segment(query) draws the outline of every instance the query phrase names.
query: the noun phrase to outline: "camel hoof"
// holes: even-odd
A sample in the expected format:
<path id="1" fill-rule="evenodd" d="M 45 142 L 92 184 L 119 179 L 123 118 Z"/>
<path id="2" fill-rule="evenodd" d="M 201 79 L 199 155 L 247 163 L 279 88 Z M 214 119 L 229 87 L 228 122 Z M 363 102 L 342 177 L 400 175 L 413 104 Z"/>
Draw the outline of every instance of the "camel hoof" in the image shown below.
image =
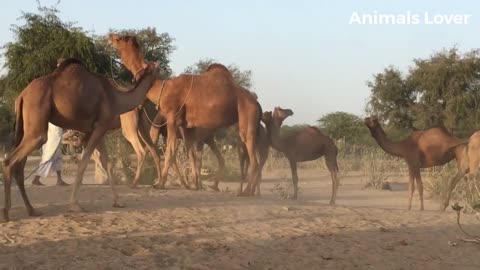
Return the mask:
<path id="1" fill-rule="evenodd" d="M 130 184 L 129 183 L 129 188 L 134 189 L 138 189 L 138 188 L 137 184 L 132 184 L 134 183 Z"/>
<path id="2" fill-rule="evenodd" d="M 69 209 L 70 212 L 86 212 L 80 205 L 76 203 L 77 204 L 72 204 Z"/>
<path id="3" fill-rule="evenodd" d="M 335 202 L 334 201 L 330 201 L 329 205 L 334 206 L 335 204 Z"/>
<path id="4" fill-rule="evenodd" d="M 125 204 L 119 203 L 114 203 L 112 206 L 112 207 L 117 208 L 125 208 L 126 207 Z"/>
<path id="5" fill-rule="evenodd" d="M 213 185 L 209 186 L 213 191 L 219 192 L 220 191 L 217 185 Z"/>
<path id="6" fill-rule="evenodd" d="M 165 184 L 159 183 L 157 182 L 155 183 L 151 186 L 155 189 L 165 189 Z"/>
<path id="7" fill-rule="evenodd" d="M 28 211 L 28 215 L 30 216 L 37 217 L 42 215 L 43 214 L 39 211 L 34 209 L 30 209 L 32 210 Z"/>
<path id="8" fill-rule="evenodd" d="M 56 185 L 57 186 L 68 186 L 70 185 L 63 181 L 59 181 L 61 182 L 57 182 Z"/>

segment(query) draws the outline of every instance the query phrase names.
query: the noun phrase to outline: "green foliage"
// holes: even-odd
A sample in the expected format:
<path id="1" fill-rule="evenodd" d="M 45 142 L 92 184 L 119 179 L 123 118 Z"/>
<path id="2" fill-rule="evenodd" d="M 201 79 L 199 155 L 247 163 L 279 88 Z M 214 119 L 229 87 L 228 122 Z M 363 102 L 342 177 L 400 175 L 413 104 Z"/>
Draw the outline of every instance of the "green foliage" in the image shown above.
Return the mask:
<path id="1" fill-rule="evenodd" d="M 410 129 L 414 128 L 423 129 L 438 125 L 442 125 L 452 130 L 459 136 L 467 136 L 479 127 L 480 121 L 480 87 L 479 83 L 480 69 L 480 62 L 479 51 L 475 50 L 465 53 L 461 53 L 455 48 L 435 53 L 427 59 L 414 59 L 414 65 L 406 74 L 402 74 L 395 67 L 389 67 L 381 73 L 374 75 L 374 80 L 368 83 L 371 90 L 370 100 L 367 107 L 367 113 L 376 114 L 390 125 L 402 129 Z"/>
<path id="2" fill-rule="evenodd" d="M 52 8 L 39 7 L 39 13 L 23 13 L 20 19 L 24 21 L 25 25 L 16 25 L 12 26 L 12 30 L 15 36 L 15 41 L 7 43 L 4 47 L 5 67 L 9 73 L 2 79 L 4 86 L 4 91 L 3 95 L 7 104 L 12 105 L 15 97 L 35 78 L 48 74 L 56 67 L 57 59 L 62 58 L 74 57 L 82 60 L 88 68 L 94 72 L 101 73 L 105 73 L 109 72 L 108 55 L 99 53 L 98 49 L 94 41 L 89 37 L 85 31 L 69 22 L 62 22 L 57 15 L 59 10 Z"/>
<path id="3" fill-rule="evenodd" d="M 253 86 L 252 75 L 251 70 L 241 70 L 238 66 L 234 64 L 229 64 L 231 65 L 226 66 L 231 73 L 236 83 L 244 88 L 249 89 Z M 200 74 L 206 71 L 209 65 L 216 63 L 216 60 L 207 58 L 208 59 L 202 59 L 197 62 L 191 66 L 187 67 L 184 71 L 184 73 L 196 74 Z"/>
<path id="4" fill-rule="evenodd" d="M 366 139 L 369 135 L 370 137 L 368 130 L 363 123 L 363 120 L 359 117 L 353 114 L 344 112 L 336 112 L 323 115 L 318 121 L 320 128 L 329 136 L 333 139 L 337 140 L 342 138 L 351 143 L 357 143 Z"/>

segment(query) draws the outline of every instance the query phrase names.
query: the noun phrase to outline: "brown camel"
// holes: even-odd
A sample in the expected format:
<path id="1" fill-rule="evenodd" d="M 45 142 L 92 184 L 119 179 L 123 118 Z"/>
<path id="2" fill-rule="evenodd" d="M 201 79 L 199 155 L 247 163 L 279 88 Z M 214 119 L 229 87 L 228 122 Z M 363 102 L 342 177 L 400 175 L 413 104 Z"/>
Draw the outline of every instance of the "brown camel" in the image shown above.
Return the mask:
<path id="1" fill-rule="evenodd" d="M 469 180 L 475 179 L 478 172 L 480 164 L 480 131 L 476 131 L 475 133 L 470 136 L 468 142 L 464 142 L 466 147 L 461 148 L 461 158 L 457 165 L 458 165 L 458 169 L 457 173 L 455 177 L 451 179 L 447 187 L 447 192 L 443 207 L 445 209 L 448 205 L 451 198 L 451 194 L 458 183 L 466 174 Z"/>
<path id="2" fill-rule="evenodd" d="M 118 116 L 118 114 L 110 126 L 111 130 L 122 128 L 122 134 L 132 146 L 137 158 L 137 167 L 135 175 L 132 181 L 132 186 L 135 187 L 140 179 L 141 171 L 146 153 L 146 148 L 151 152 L 157 168 L 157 178 L 160 179 L 160 173 L 161 169 L 159 156 L 155 149 L 156 140 L 152 141 L 149 136 L 146 136 L 146 131 L 150 130 L 151 124 L 143 119 L 147 118 L 143 115 L 139 115 L 139 111 L 137 107 L 136 109 L 127 112 Z M 84 148 L 87 142 L 85 135 L 80 142 Z M 65 61 L 64 57 L 57 60 L 57 67 Z M 129 92 L 130 89 L 120 88 L 118 90 Z M 113 80 L 109 80 L 113 85 L 117 85 Z M 98 157 L 107 153 L 98 153 Z M 131 42 L 137 42 L 134 38 Z M 177 172 L 178 174 L 178 166 L 176 166 Z M 101 161 L 94 158 L 97 162 Z M 108 42 L 112 43 L 112 39 Z M 141 144 L 144 143 L 145 147 Z M 181 180 L 183 184 L 183 179 L 181 179 Z"/>
<path id="3" fill-rule="evenodd" d="M 270 144 L 269 138 L 265 127 L 260 126 L 256 144 L 257 151 L 257 157 L 259 161 L 259 170 L 258 178 L 256 186 L 256 193 L 259 197 L 261 195 L 260 188 L 262 177 L 262 171 L 268 157 Z M 244 144 L 240 143 L 237 147 L 240 164 L 241 180 L 239 190 L 239 194 L 243 189 L 243 183 L 246 177 L 249 162 L 247 150 Z"/>
<path id="4" fill-rule="evenodd" d="M 420 210 L 424 210 L 423 190 L 423 186 L 420 169 L 443 165 L 455 158 L 457 162 L 457 166 L 460 172 L 460 166 L 462 158 L 462 152 L 465 147 L 462 141 L 455 137 L 442 127 L 436 127 L 421 131 L 414 131 L 406 138 L 397 142 L 393 142 L 388 139 L 384 131 L 376 117 L 368 117 L 363 121 L 370 131 L 372 136 L 383 150 L 391 155 L 403 158 L 407 164 L 409 172 L 409 198 L 408 209 L 411 209 L 413 195 L 416 181 L 421 203 Z M 443 208 L 444 211 L 447 204 Z"/>
<path id="5" fill-rule="evenodd" d="M 326 165 L 331 175 L 332 183 L 332 192 L 330 202 L 331 206 L 335 204 L 337 190 L 339 185 L 338 174 L 337 156 L 338 150 L 331 138 L 325 135 L 317 128 L 311 126 L 296 130 L 285 136 L 280 136 L 280 128 L 284 120 L 289 116 L 293 115 L 293 111 L 289 109 L 283 109 L 276 106 L 273 112 L 264 112 L 262 120 L 266 126 L 270 141 L 271 146 L 278 151 L 283 153 L 289 161 L 291 169 L 294 192 L 292 199 L 297 199 L 298 187 L 297 162 L 310 161 L 325 156 Z"/>
<path id="6" fill-rule="evenodd" d="M 9 210 L 11 206 L 11 179 L 14 175 L 18 185 L 29 215 L 38 215 L 30 203 L 24 187 L 24 168 L 28 154 L 46 142 L 48 121 L 64 129 L 72 129 L 87 133 L 88 141 L 78 168 L 74 186 L 71 195 L 70 208 L 73 212 L 82 210 L 78 203 L 78 191 L 89 159 L 95 148 L 101 153 L 105 153 L 103 138 L 106 131 L 110 129 L 117 115 L 124 113 L 133 109 L 144 101 L 146 93 L 155 81 L 158 73 L 152 65 L 143 64 L 134 72 L 138 82 L 130 92 L 121 92 L 106 79 L 87 70 L 79 60 L 71 59 L 65 61 L 50 74 L 33 80 L 18 96 L 15 103 L 16 120 L 15 141 L 15 148 L 4 161 L 5 179 L 5 201 L 4 216 L 5 220 L 9 220 Z M 113 181 L 109 181 L 113 195 L 113 206 L 121 207 L 118 196 L 115 190 Z M 103 154 L 100 158 L 103 167 L 107 168 L 107 156 Z"/>
<path id="7" fill-rule="evenodd" d="M 205 129 L 201 128 L 185 129 L 179 126 L 177 134 L 177 139 L 184 139 L 186 145 L 186 149 L 192 166 L 195 185 L 199 181 L 201 166 L 201 159 L 204 144 L 207 144 L 216 158 L 218 163 L 219 168 L 216 174 L 215 181 L 211 188 L 214 190 L 218 191 L 219 179 L 223 176 L 225 169 L 225 161 L 214 139 L 214 135 L 217 129 Z M 151 122 L 149 117 L 146 118 L 151 126 L 150 133 L 150 137 L 153 142 L 158 142 L 160 133 L 165 139 L 168 136 L 165 118 L 161 114 L 157 113 Z M 176 158 L 173 162 L 174 168 L 176 171 L 177 175 L 180 175 Z M 185 187 L 190 188 L 181 178 L 182 183 Z"/>
<path id="8" fill-rule="evenodd" d="M 167 80 L 158 80 L 147 95 L 148 99 L 156 104 L 159 108 L 158 118 L 163 118 L 167 127 L 167 144 L 165 154 L 165 163 L 161 175 L 162 179 L 157 186 L 163 188 L 170 167 L 175 159 L 177 131 L 179 127 L 184 128 L 186 143 L 190 148 L 196 141 L 202 141 L 206 138 L 200 138 L 203 129 L 213 129 L 230 126 L 238 122 L 241 141 L 245 143 L 248 151 L 250 162 L 248 171 L 249 179 L 244 195 L 254 195 L 251 186 L 255 186 L 258 167 L 258 161 L 255 154 L 255 147 L 257 131 L 260 124 L 261 112 L 261 107 L 250 92 L 238 86 L 234 81 L 233 77 L 225 66 L 218 64 L 211 64 L 205 73 L 198 75 L 183 75 Z M 145 64 L 143 58 L 139 56 L 139 48 L 134 46 L 128 41 L 133 36 L 121 36 L 113 34 L 109 37 L 116 41 L 113 45 L 119 53 L 123 64 L 133 73 Z M 196 188 L 200 189 L 199 175 L 194 172 Z M 199 147 L 195 147 L 197 151 L 190 151 L 194 155 L 199 152 Z M 154 123 L 162 122 L 155 117 Z M 198 164 L 193 166 L 199 168 Z M 199 138 L 195 140 L 191 138 Z"/>

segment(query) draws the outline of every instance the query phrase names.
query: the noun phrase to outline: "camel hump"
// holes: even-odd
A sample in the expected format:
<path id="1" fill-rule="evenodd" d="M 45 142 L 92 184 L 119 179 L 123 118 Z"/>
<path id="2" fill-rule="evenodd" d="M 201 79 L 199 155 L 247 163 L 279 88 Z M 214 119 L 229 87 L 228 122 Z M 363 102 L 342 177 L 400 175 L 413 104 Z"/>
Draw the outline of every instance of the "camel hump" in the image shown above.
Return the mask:
<path id="1" fill-rule="evenodd" d="M 85 67 L 84 63 L 80 60 L 76 58 L 68 58 L 64 59 L 59 59 L 58 62 L 56 70 L 58 72 L 62 71 L 67 67 L 74 64 L 77 64 L 82 66 Z"/>
<path id="2" fill-rule="evenodd" d="M 206 71 L 207 72 L 214 70 L 222 70 L 229 73 L 231 72 L 229 71 L 228 68 L 221 64 L 217 63 L 214 63 L 209 65 Z"/>
<path id="3" fill-rule="evenodd" d="M 308 131 L 318 133 L 322 135 L 324 135 L 319 128 L 312 126 L 308 126 L 307 129 Z"/>

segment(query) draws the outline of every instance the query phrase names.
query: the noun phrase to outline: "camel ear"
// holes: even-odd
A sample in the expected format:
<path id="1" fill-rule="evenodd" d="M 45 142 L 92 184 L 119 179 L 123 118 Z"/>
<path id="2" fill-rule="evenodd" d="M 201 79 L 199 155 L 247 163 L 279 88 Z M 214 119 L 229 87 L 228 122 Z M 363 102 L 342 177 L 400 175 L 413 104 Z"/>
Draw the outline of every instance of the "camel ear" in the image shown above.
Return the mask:
<path id="1" fill-rule="evenodd" d="M 272 112 L 270 111 L 266 111 L 264 112 L 263 113 L 261 119 L 261 121 L 265 123 L 269 122 L 272 117 Z"/>
<path id="2" fill-rule="evenodd" d="M 108 43 L 111 45 L 115 39 L 116 42 L 117 40 L 118 42 L 119 36 L 117 34 L 111 33 L 108 36 Z"/>

